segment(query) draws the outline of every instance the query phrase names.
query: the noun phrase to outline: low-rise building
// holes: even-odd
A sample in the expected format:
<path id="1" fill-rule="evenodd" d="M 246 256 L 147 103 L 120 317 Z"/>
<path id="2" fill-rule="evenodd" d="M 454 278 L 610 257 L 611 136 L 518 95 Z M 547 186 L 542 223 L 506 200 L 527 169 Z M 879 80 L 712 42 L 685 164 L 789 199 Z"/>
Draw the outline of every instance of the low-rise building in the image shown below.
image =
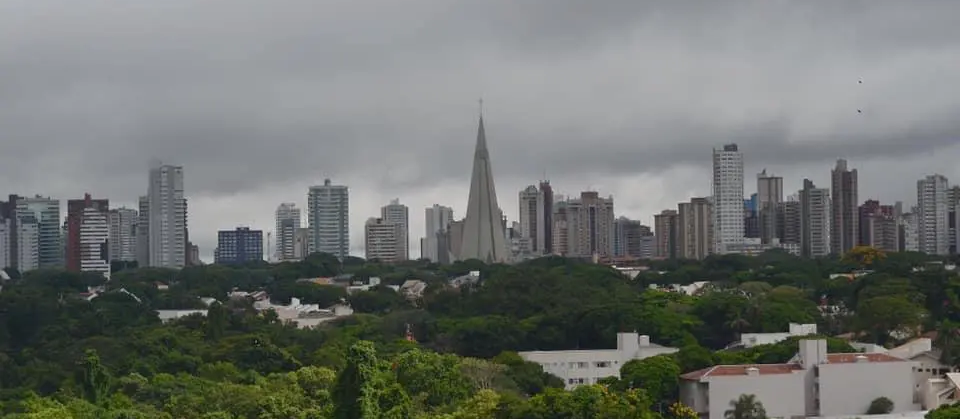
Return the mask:
<path id="1" fill-rule="evenodd" d="M 737 347 L 750 348 L 758 345 L 775 344 L 785 340 L 791 337 L 813 335 L 817 334 L 817 324 L 802 324 L 790 323 L 787 332 L 765 333 L 743 333 L 739 342 L 734 343 L 729 347 Z"/>
<path id="2" fill-rule="evenodd" d="M 720 365 L 681 375 L 681 402 L 691 407 L 705 419 L 723 419 L 732 401 L 746 394 L 752 395 L 765 407 L 768 417 L 813 417 L 849 415 L 856 416 L 863 415 L 875 398 L 886 397 L 894 403 L 893 413 L 918 411 L 921 407 L 915 402 L 913 372 L 918 363 L 900 359 L 884 353 L 863 354 L 859 353 L 828 354 L 826 340 L 800 340 L 799 354 L 795 361 L 782 364 Z"/>
<path id="3" fill-rule="evenodd" d="M 648 358 L 653 356 L 676 353 L 679 349 L 658 345 L 650 342 L 649 336 L 632 333 L 617 333 L 617 349 L 597 350 L 528 351 L 518 353 L 525 360 L 540 364 L 544 371 L 560 378 L 566 383 L 566 389 L 572 389 L 579 385 L 590 384 L 595 384 L 601 379 L 611 377 L 619 377 L 619 371 L 623 364 L 631 360 Z"/>

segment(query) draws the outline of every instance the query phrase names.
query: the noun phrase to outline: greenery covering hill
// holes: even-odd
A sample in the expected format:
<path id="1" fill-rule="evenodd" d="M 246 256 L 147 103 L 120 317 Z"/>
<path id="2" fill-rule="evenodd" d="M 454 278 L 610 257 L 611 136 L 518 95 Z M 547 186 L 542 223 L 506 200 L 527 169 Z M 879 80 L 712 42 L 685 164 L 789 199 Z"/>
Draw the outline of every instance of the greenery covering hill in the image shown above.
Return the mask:
<path id="1" fill-rule="evenodd" d="M 652 261 L 650 270 L 631 280 L 611 268 L 559 258 L 544 258 L 513 266 L 465 262 L 443 267 L 420 262 L 389 266 L 351 258 L 343 262 L 318 253 L 301 262 L 276 265 L 190 267 L 182 270 L 126 269 L 115 272 L 104 293 L 89 301 L 78 295 L 103 282 L 97 276 L 56 271 L 32 271 L 5 284 L 0 295 L 0 416 L 11 418 L 487 418 L 645 418 L 659 415 L 689 417 L 689 410 L 675 407 L 679 374 L 719 363 L 784 362 L 796 353 L 795 340 L 738 351 L 721 351 L 741 333 L 785 331 L 789 323 L 818 323 L 822 335 L 856 333 L 860 340 L 890 345 L 913 334 L 937 329 L 946 361 L 956 363 L 958 353 L 955 323 L 960 321 L 960 277 L 933 265 L 914 273 L 928 258 L 917 254 L 880 254 L 870 249 L 859 249 L 841 260 L 804 260 L 774 251 L 757 257 L 723 256 L 702 261 Z M 653 342 L 681 348 L 680 353 L 627 363 L 621 369 L 622 379 L 566 392 L 561 381 L 519 358 L 515 351 L 614 348 L 618 330 L 650 335 Z M 309 331 L 281 323 L 275 315 L 257 313 L 250 301 L 226 298 L 233 289 L 267 291 L 280 304 L 296 296 L 306 303 L 329 305 L 346 298 L 358 313 Z M 422 298 L 412 302 L 385 286 L 348 295 L 343 287 L 297 282 L 301 278 L 328 277 L 346 273 L 358 280 L 378 276 L 388 285 L 419 278 L 429 284 Z M 193 316 L 160 325 L 155 309 L 204 308 L 198 297 L 218 298 L 206 317 Z M 651 285 L 686 284 L 711 280 L 700 296 L 651 289 Z M 445 286 L 449 278 L 480 270 L 482 283 L 457 289 Z M 830 277 L 831 273 L 873 270 L 854 279 Z M 845 341 L 830 339 L 830 351 L 852 351 Z M 409 323 L 418 343 L 402 339 Z"/>

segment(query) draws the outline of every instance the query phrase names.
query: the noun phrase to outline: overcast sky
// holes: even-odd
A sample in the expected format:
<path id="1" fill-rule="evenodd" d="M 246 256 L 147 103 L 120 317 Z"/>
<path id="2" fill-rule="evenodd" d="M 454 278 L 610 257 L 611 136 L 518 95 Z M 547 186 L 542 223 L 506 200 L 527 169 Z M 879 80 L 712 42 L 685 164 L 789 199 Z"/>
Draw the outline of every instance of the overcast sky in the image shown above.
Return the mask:
<path id="1" fill-rule="evenodd" d="M 423 208 L 436 203 L 452 206 L 458 218 L 464 215 L 476 128 L 479 97 L 483 97 L 487 135 L 501 207 L 515 221 L 518 190 L 547 176 L 558 193 L 575 194 L 588 188 L 614 197 L 617 214 L 652 222 L 653 214 L 691 197 L 709 195 L 711 148 L 737 141 L 746 157 L 746 191 L 756 191 L 755 174 L 764 168 L 783 177 L 786 191 L 799 190 L 803 176 L 826 188 L 837 157 L 859 170 L 860 197 L 916 203 L 916 179 L 935 172 L 959 181 L 960 85 L 960 3 L 953 1 L 831 1 L 451 0 L 116 0 L 2 0 L 0 10 L 0 193 L 39 194 L 79 199 L 85 191 L 131 208 L 146 190 L 150 158 L 184 166 L 191 238 L 211 260 L 217 230 L 243 225 L 272 231 L 275 206 L 287 200 L 305 208 L 307 188 L 328 178 L 350 187 L 352 253 L 363 255 L 363 223 L 393 197 L 411 207 L 411 251 L 416 257 L 424 226 Z"/>

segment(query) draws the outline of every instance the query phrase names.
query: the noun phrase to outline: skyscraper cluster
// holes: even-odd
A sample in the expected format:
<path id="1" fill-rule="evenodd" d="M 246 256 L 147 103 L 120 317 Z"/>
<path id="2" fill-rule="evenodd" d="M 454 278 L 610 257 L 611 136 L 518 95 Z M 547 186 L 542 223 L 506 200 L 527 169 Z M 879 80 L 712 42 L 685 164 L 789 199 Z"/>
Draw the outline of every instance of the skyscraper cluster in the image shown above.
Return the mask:
<path id="1" fill-rule="evenodd" d="M 83 198 L 67 200 L 66 219 L 61 222 L 61 207 L 59 199 L 37 195 L 30 197 L 9 194 L 8 200 L 0 203 L 0 267 L 16 269 L 21 272 L 42 268 L 62 268 L 77 272 L 96 272 L 109 279 L 112 261 L 137 262 L 141 266 L 180 268 L 199 261 L 196 248 L 188 242 L 187 219 L 187 205 L 183 187 L 182 167 L 153 163 L 148 176 L 147 194 L 139 198 L 139 210 L 123 207 L 111 209 L 108 199 L 94 198 L 89 194 L 84 194 Z"/>
<path id="2" fill-rule="evenodd" d="M 677 210 L 665 210 L 655 216 L 656 255 L 665 258 L 688 258 L 701 259 L 710 254 L 756 254 L 772 248 L 780 248 L 800 256 L 817 257 L 844 253 L 858 245 L 871 246 L 887 251 L 918 251 L 939 255 L 955 254 L 957 250 L 957 207 L 960 200 L 960 187 L 949 187 L 946 177 L 938 174 L 927 176 L 917 182 L 917 205 L 905 212 L 902 203 L 882 204 L 876 200 L 858 201 L 858 170 L 849 168 L 847 160 L 839 159 L 831 172 L 830 188 L 817 187 L 810 179 L 803 179 L 800 190 L 784 199 L 783 179 L 764 170 L 757 174 L 757 190 L 747 198 L 744 193 L 744 157 L 736 144 L 727 144 L 713 151 L 712 195 L 706 197 L 694 198 L 688 203 L 680 203 Z"/>

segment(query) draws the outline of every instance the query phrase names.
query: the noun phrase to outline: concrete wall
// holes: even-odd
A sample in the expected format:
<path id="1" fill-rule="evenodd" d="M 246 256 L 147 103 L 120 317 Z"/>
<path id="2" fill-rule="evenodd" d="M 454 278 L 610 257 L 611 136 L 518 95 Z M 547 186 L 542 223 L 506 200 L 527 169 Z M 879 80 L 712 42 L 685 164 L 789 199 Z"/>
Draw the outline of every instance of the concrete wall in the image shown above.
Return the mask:
<path id="1" fill-rule="evenodd" d="M 828 416 L 864 414 L 873 400 L 880 397 L 886 397 L 894 402 L 894 413 L 920 410 L 914 402 L 915 386 L 912 369 L 917 365 L 912 362 L 861 362 L 857 363 L 829 364 L 819 365 L 820 416 Z"/>
<path id="2" fill-rule="evenodd" d="M 806 410 L 804 382 L 805 371 L 800 370 L 794 373 L 784 374 L 771 374 L 755 376 L 720 376 L 707 378 L 709 385 L 708 401 L 709 409 L 709 419 L 724 419 L 726 411 L 731 408 L 730 402 L 737 400 L 742 394 L 753 394 L 763 405 L 769 418 L 779 417 L 806 416 Z"/>

